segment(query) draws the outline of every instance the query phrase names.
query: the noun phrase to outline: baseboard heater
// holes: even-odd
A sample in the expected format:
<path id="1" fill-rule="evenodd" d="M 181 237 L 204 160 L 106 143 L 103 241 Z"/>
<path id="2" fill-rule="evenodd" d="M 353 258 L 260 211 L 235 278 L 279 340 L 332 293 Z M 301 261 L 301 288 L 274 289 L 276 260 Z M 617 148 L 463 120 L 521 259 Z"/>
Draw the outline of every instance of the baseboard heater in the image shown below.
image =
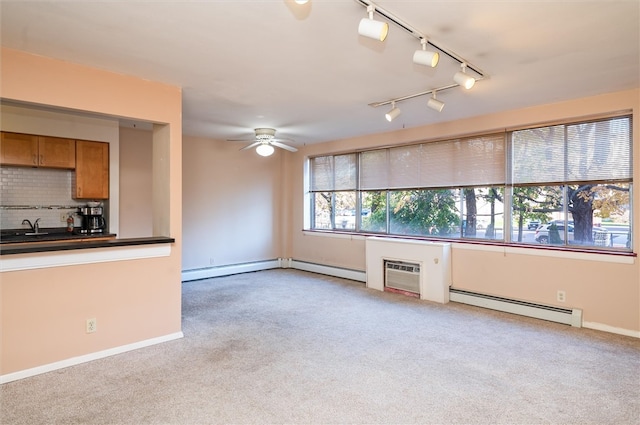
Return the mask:
<path id="1" fill-rule="evenodd" d="M 462 303 L 525 316 L 570 325 L 576 327 L 582 327 L 582 309 L 567 309 L 498 297 L 467 291 L 450 288 L 450 301 Z"/>

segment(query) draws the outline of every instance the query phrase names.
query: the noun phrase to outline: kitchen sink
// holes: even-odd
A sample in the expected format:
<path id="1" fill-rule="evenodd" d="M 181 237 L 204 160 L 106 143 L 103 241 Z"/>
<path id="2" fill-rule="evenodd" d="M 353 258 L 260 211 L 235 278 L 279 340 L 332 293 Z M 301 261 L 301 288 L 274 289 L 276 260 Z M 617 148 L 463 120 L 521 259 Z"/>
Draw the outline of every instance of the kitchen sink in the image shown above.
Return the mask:
<path id="1" fill-rule="evenodd" d="M 58 241 L 62 242 L 67 241 L 71 242 L 75 240 L 88 240 L 94 238 L 103 238 L 115 235 L 105 233 L 95 234 L 87 234 L 71 233 L 66 231 L 66 228 L 47 228 L 37 233 L 21 229 L 17 229 L 0 231 L 0 244 L 32 242 L 45 242 Z"/>
<path id="2" fill-rule="evenodd" d="M 0 243 L 10 243 L 31 242 L 36 241 L 55 240 L 65 238 L 63 237 L 67 236 L 62 233 L 56 233 L 42 232 L 34 233 L 36 232 L 14 231 L 4 231 L 0 233 Z"/>

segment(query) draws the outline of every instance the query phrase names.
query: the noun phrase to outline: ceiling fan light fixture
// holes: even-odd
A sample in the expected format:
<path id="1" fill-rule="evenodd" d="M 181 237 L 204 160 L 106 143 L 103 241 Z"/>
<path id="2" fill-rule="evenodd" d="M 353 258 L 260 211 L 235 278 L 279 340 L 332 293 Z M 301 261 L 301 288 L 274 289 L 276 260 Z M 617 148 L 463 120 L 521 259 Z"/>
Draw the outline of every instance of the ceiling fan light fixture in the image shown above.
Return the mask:
<path id="1" fill-rule="evenodd" d="M 468 90 L 472 88 L 476 82 L 475 78 L 472 77 L 466 74 L 466 63 L 463 62 L 461 65 L 461 71 L 458 71 L 454 76 L 454 81 L 461 86 Z"/>
<path id="2" fill-rule="evenodd" d="M 439 61 L 439 53 L 434 51 L 430 51 L 426 50 L 426 46 L 428 42 L 426 39 L 422 38 L 421 41 L 422 49 L 416 50 L 413 56 L 413 62 L 417 64 L 432 67 L 436 67 Z"/>
<path id="3" fill-rule="evenodd" d="M 308 3 L 308 0 L 295 0 L 295 3 L 303 5 L 301 4 L 304 4 Z"/>
<path id="4" fill-rule="evenodd" d="M 380 41 L 384 41 L 388 34 L 389 26 L 387 22 L 378 21 L 373 19 L 373 15 L 375 8 L 371 5 L 367 6 L 368 18 L 364 18 L 360 21 L 358 29 L 358 33 L 363 36 L 374 39 Z"/>
<path id="5" fill-rule="evenodd" d="M 267 157 L 273 154 L 275 149 L 274 148 L 274 147 L 267 143 L 262 143 L 256 147 L 256 152 L 260 155 L 264 157 Z"/>
<path id="6" fill-rule="evenodd" d="M 275 136 L 275 129 L 271 128 L 255 128 L 254 131 L 255 131 L 256 139 L 262 141 L 268 141 L 274 138 Z"/>

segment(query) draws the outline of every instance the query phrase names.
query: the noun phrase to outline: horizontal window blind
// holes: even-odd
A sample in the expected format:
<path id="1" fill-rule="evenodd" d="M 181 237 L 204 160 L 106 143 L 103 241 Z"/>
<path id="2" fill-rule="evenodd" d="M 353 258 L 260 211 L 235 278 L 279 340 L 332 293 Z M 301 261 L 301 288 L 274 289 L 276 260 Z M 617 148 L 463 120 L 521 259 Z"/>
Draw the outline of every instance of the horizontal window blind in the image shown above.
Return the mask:
<path id="1" fill-rule="evenodd" d="M 535 184 L 607 180 L 628 180 L 632 178 L 631 138 L 630 117 L 623 117 L 598 121 L 567 125 L 560 125 L 516 131 L 512 134 L 512 184 Z"/>
<path id="2" fill-rule="evenodd" d="M 632 179 L 632 171 L 630 119 L 627 117 L 619 119 L 614 119 L 567 126 L 567 181 L 582 181 Z"/>
<path id="3" fill-rule="evenodd" d="M 513 183 L 546 182 L 564 181 L 564 125 L 555 126 L 515 131 L 512 135 L 512 157 Z"/>
<path id="4" fill-rule="evenodd" d="M 310 159 L 311 177 L 311 191 L 315 192 L 324 191 L 351 190 L 355 190 L 357 181 L 356 172 L 356 154 L 335 155 L 316 157 Z"/>
<path id="5" fill-rule="evenodd" d="M 310 158 L 311 184 L 310 191 L 329 191 L 333 189 L 333 156 L 321 156 L 321 157 Z"/>
<path id="6" fill-rule="evenodd" d="M 462 185 L 496 185 L 505 183 L 505 136 L 501 134 L 491 135 L 383 149 L 360 153 L 360 190 L 376 190 L 427 187 L 448 187 Z"/>
<path id="7" fill-rule="evenodd" d="M 360 175 L 360 183 L 359 185 L 361 190 L 380 190 L 388 188 L 390 167 L 389 160 L 389 149 L 381 149 L 379 150 L 360 152 L 360 167 L 359 171 Z"/>

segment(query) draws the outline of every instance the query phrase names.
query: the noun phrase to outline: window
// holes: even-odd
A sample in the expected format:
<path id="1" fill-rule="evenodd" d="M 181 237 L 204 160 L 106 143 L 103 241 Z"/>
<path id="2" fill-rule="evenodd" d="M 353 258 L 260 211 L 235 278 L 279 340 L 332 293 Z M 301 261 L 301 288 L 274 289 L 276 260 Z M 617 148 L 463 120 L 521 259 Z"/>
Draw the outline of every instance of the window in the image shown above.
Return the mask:
<path id="1" fill-rule="evenodd" d="M 459 214 L 456 204 L 457 190 L 445 189 L 421 189 L 419 190 L 411 190 L 391 191 L 390 196 L 390 233 L 401 235 L 434 236 L 446 237 L 456 232 L 456 227 L 459 222 Z"/>
<path id="2" fill-rule="evenodd" d="M 526 129 L 503 134 L 494 134 L 394 147 L 347 154 L 321 156 L 310 159 L 311 229 L 334 230 L 431 238 L 491 240 L 508 243 L 631 249 L 631 211 L 632 173 L 630 116 L 602 120 Z"/>
<path id="3" fill-rule="evenodd" d="M 345 154 L 347 155 L 325 156 L 313 158 L 310 165 L 311 175 L 312 211 L 312 228 L 316 229 L 351 230 L 356 230 L 356 221 L 355 216 L 357 208 L 356 197 L 356 154 Z"/>
<path id="4" fill-rule="evenodd" d="M 461 237 L 475 239 L 503 240 L 504 205 L 504 186 L 492 186 L 490 187 L 475 187 L 463 189 L 460 199 L 462 215 L 461 232 Z"/>
<path id="5" fill-rule="evenodd" d="M 360 191 L 361 202 L 361 225 L 360 229 L 365 232 L 378 233 L 388 233 L 387 227 L 388 219 L 387 196 L 387 191 Z"/>
<path id="6" fill-rule="evenodd" d="M 630 117 L 610 119 L 514 131 L 511 138 L 513 195 L 512 200 L 512 241 L 526 243 L 589 247 L 630 248 L 630 201 L 632 174 Z M 541 223 L 533 236 L 525 230 L 528 221 L 537 221 Z"/>

